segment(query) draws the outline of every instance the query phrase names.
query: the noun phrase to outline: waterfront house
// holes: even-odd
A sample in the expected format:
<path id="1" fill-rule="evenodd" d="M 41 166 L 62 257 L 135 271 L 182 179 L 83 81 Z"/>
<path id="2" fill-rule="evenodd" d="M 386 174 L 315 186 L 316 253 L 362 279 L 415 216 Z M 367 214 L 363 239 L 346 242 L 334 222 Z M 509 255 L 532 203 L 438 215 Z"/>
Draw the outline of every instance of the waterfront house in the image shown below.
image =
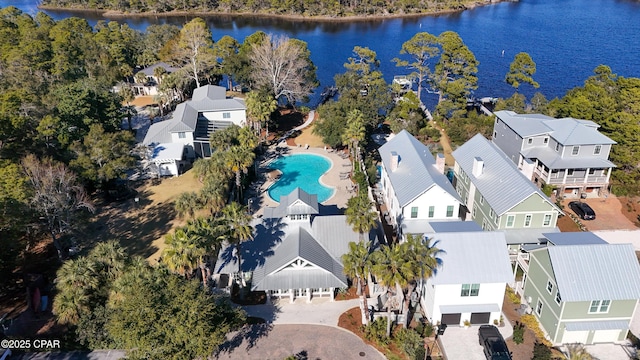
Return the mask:
<path id="1" fill-rule="evenodd" d="M 599 126 L 592 121 L 569 118 L 556 119 L 540 114 L 518 114 L 512 111 L 497 111 L 492 140 L 525 175 L 540 187 L 546 184 L 556 187 L 559 195 L 572 198 L 583 197 L 597 197 L 606 194 L 612 169 L 616 166 L 608 160 L 611 147 L 615 142 L 598 131 Z"/>
<path id="2" fill-rule="evenodd" d="M 349 251 L 348 242 L 358 242 L 360 235 L 347 223 L 345 215 L 329 215 L 323 206 L 318 204 L 317 195 L 311 195 L 297 187 L 291 194 L 281 197 L 279 205 L 275 207 L 265 207 L 263 217 L 253 220 L 254 236 L 253 240 L 242 244 L 242 275 L 251 275 L 250 288 L 256 291 L 266 291 L 270 297 L 287 298 L 292 302 L 297 298 L 303 298 L 310 302 L 315 297 L 330 297 L 332 301 L 337 288 L 348 288 L 347 279 L 343 271 L 341 256 Z M 233 246 L 227 246 L 221 250 L 217 263 L 215 274 L 228 274 L 232 278 L 242 278 L 237 275 L 238 269 L 237 257 Z M 377 243 L 378 236 L 375 229 L 365 235 L 365 240 Z"/>
<path id="3" fill-rule="evenodd" d="M 135 95 L 156 96 L 159 92 L 158 87 L 162 80 L 158 75 L 158 68 L 162 69 L 162 73 L 166 75 L 179 71 L 180 69 L 172 66 L 164 62 L 159 62 L 139 70 L 136 74 L 145 74 L 145 81 L 140 83 L 136 82 L 132 83 L 131 85 Z M 139 76 L 134 76 L 135 80 Z"/>
<path id="4" fill-rule="evenodd" d="M 543 238 L 542 233 L 555 232 L 558 216 L 563 213 L 538 187 L 525 177 L 495 144 L 485 138 L 479 133 L 457 149 L 452 154 L 455 159 L 454 174 L 455 189 L 463 200 L 463 205 L 467 210 L 466 214 L 486 231 L 504 230 L 507 237 L 507 243 L 515 255 L 521 244 L 540 243 Z"/>
<path id="5" fill-rule="evenodd" d="M 211 157 L 211 150 L 209 139 L 212 132 L 234 125 L 243 126 L 246 121 L 246 106 L 243 99 L 226 97 L 226 89 L 220 86 L 204 85 L 194 90 L 192 99 L 178 105 L 169 119 L 151 125 L 143 141 L 145 145 L 155 147 L 169 147 L 164 144 L 173 143 L 183 144 L 185 150 L 183 161 L 193 160 L 197 157 Z"/>
<path id="6" fill-rule="evenodd" d="M 547 245 L 519 254 L 518 266 L 524 270 L 523 280 L 524 288 L 518 290 L 528 308 L 527 312 L 533 313 L 538 320 L 548 339 L 555 345 L 577 343 L 587 344 L 619 342 L 625 340 L 640 296 L 640 266 L 631 244 L 608 244 L 593 234 L 586 232 L 548 234 L 549 241 Z"/>
<path id="7" fill-rule="evenodd" d="M 513 281 L 513 277 L 504 232 L 476 231 L 455 232 L 456 223 L 437 225 L 438 229 L 444 225 L 452 230 L 426 235 L 433 245 L 441 251 L 437 254 L 441 264 L 432 277 L 422 283 L 420 302 L 431 324 L 462 325 L 467 321 L 471 324 L 491 324 L 500 320 L 506 286 Z"/>
<path id="8" fill-rule="evenodd" d="M 401 236 L 405 233 L 425 233 L 417 228 L 426 221 L 451 220 L 459 220 L 461 200 L 450 182 L 444 174 L 444 158 L 441 154 L 436 160 L 427 147 L 405 130 L 403 130 L 378 149 L 382 161 L 380 186 L 386 209 L 385 216 L 387 220 Z M 416 230 L 403 231 L 403 226 L 411 228 Z"/>

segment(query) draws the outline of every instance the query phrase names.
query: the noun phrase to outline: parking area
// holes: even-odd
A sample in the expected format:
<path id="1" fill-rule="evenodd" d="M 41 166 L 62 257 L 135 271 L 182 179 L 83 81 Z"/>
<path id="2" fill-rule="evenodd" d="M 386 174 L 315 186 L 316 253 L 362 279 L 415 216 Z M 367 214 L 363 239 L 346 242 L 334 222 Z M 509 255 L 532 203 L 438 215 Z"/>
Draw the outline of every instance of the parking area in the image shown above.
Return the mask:
<path id="1" fill-rule="evenodd" d="M 470 326 L 469 328 L 450 326 L 445 331 L 444 335 L 439 337 L 442 345 L 443 351 L 447 359 L 483 360 L 486 360 L 482 347 L 479 343 L 478 330 L 480 326 Z M 506 321 L 505 326 L 497 327 L 505 340 L 513 335 L 513 327 Z"/>
<path id="2" fill-rule="evenodd" d="M 634 230 L 639 228 L 622 214 L 622 205 L 618 198 L 611 195 L 605 198 L 592 198 L 579 200 L 586 203 L 596 212 L 596 220 L 581 220 L 582 224 L 590 231 L 603 230 Z M 568 206 L 569 202 L 577 200 L 575 199 L 566 199 L 561 202 L 564 206 L 563 211 L 566 213 L 576 214 Z"/>

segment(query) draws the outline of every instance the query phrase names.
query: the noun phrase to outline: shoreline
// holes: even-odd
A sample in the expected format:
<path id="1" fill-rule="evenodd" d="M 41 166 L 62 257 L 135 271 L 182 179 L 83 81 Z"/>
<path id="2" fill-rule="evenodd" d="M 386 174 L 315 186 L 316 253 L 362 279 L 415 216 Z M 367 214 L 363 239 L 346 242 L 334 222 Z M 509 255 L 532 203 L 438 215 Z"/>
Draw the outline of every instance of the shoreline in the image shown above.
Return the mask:
<path id="1" fill-rule="evenodd" d="M 98 14 L 106 19 L 147 18 L 201 17 L 227 17 L 250 18 L 278 19 L 296 22 L 306 21 L 313 22 L 348 22 L 379 21 L 387 19 L 415 18 L 417 17 L 436 16 L 457 13 L 473 9 L 477 7 L 497 4 L 503 2 L 518 2 L 518 0 L 486 0 L 482 2 L 477 1 L 466 5 L 464 9 L 454 10 L 444 10 L 420 13 L 400 14 L 373 15 L 363 16 L 353 15 L 340 17 L 322 16 L 310 16 L 286 14 L 284 15 L 278 14 L 258 13 L 236 12 L 238 13 L 207 11 L 177 11 L 158 13 L 153 12 L 135 13 L 127 13 L 115 10 L 89 9 L 70 7 L 72 8 L 41 5 L 38 6 L 38 10 L 63 11 L 80 14 L 85 13 Z"/>

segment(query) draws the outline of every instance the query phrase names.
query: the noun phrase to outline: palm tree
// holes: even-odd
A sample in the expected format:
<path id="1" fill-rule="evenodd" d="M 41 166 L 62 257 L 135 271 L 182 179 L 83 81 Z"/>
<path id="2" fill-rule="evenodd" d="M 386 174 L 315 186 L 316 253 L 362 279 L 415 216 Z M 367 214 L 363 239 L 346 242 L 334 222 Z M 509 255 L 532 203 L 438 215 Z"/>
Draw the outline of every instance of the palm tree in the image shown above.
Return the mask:
<path id="1" fill-rule="evenodd" d="M 87 257 L 82 257 L 66 261 L 57 272 L 56 287 L 58 291 L 58 295 L 54 298 L 53 307 L 53 313 L 57 316 L 59 321 L 63 323 L 76 324 L 82 315 L 90 309 L 91 296 L 95 294 L 99 289 L 100 283 L 100 275 L 96 270 L 96 266 L 95 262 Z"/>
<path id="2" fill-rule="evenodd" d="M 252 91 L 247 94 L 246 100 L 247 110 L 247 116 L 254 125 L 254 126 L 260 135 L 262 123 L 265 123 L 266 131 L 266 136 L 268 139 L 268 126 L 271 115 L 277 108 L 277 102 L 273 97 L 266 93 L 257 91 Z"/>
<path id="3" fill-rule="evenodd" d="M 194 192 L 184 192 L 179 194 L 174 203 L 174 207 L 179 217 L 183 217 L 187 215 L 192 218 L 195 214 L 195 212 L 200 206 L 199 196 Z"/>
<path id="4" fill-rule="evenodd" d="M 214 216 L 224 207 L 227 202 L 228 196 L 228 183 L 229 182 L 225 181 L 221 183 L 214 179 L 209 179 L 205 184 L 200 193 L 200 200 L 205 207 L 209 209 L 211 215 Z"/>
<path id="5" fill-rule="evenodd" d="M 368 198 L 365 192 L 359 192 L 357 196 L 350 198 L 347 203 L 347 208 L 345 213 L 348 224 L 351 225 L 353 230 L 359 233 L 360 241 L 364 241 L 364 234 L 367 233 L 378 226 L 377 219 L 377 214 L 372 209 L 374 204 Z"/>
<path id="6" fill-rule="evenodd" d="M 240 202 L 241 196 L 241 172 L 246 172 L 253 163 L 255 156 L 251 148 L 240 145 L 232 146 L 228 151 L 227 150 L 224 154 L 227 166 L 235 173 L 236 196 L 236 200 Z"/>
<path id="7" fill-rule="evenodd" d="M 354 163 L 359 161 L 359 155 L 358 144 L 365 139 L 366 133 L 365 124 L 362 112 L 357 109 L 352 109 L 347 115 L 346 123 L 348 124 L 342 136 L 342 141 L 348 145 L 349 151 L 352 155 Z"/>
<path id="8" fill-rule="evenodd" d="M 207 281 L 209 274 L 206 269 L 207 260 L 213 257 L 215 258 L 220 250 L 223 238 L 222 235 L 224 228 L 219 220 L 212 217 L 209 218 L 199 217 L 193 220 L 189 220 L 186 226 L 188 234 L 193 237 L 199 247 L 203 248 L 205 251 L 199 259 L 199 265 L 202 275 L 204 288 L 207 289 Z"/>
<path id="9" fill-rule="evenodd" d="M 592 360 L 593 356 L 587 352 L 587 351 L 582 344 L 574 344 L 570 345 L 567 345 L 568 355 L 568 359 L 571 360 Z"/>
<path id="10" fill-rule="evenodd" d="M 91 252 L 90 256 L 96 265 L 96 272 L 105 277 L 108 282 L 113 281 L 124 272 L 127 265 L 127 255 L 124 248 L 116 241 L 100 242 L 96 246 Z"/>
<path id="11" fill-rule="evenodd" d="M 369 242 L 361 241 L 357 243 L 353 242 L 349 242 L 349 252 L 343 255 L 342 254 L 343 272 L 352 279 L 356 279 L 357 287 L 357 294 L 361 296 L 363 306 L 361 309 L 363 326 L 368 323 L 368 310 L 367 295 L 364 289 L 366 282 L 365 280 L 370 272 L 373 265 Z"/>
<path id="12" fill-rule="evenodd" d="M 90 311 L 88 304 L 89 302 L 89 297 L 86 293 L 83 288 L 75 287 L 58 293 L 55 297 L 52 307 L 53 313 L 56 315 L 59 322 L 65 324 L 77 324 L 82 314 L 86 312 Z"/>
<path id="13" fill-rule="evenodd" d="M 381 247 L 379 251 L 374 252 L 374 257 L 372 269 L 376 277 L 381 284 L 387 287 L 388 294 L 393 294 L 392 288 L 401 289 L 406 287 L 410 281 L 416 278 L 415 265 L 409 261 L 408 262 L 403 250 L 407 249 L 401 245 L 391 246 L 386 245 Z M 391 330 L 391 319 L 392 299 L 397 297 L 397 295 L 393 297 L 389 296 L 386 304 L 388 316 L 387 327 L 387 336 L 390 336 Z"/>
<path id="14" fill-rule="evenodd" d="M 206 251 L 198 242 L 196 237 L 183 228 L 177 228 L 173 234 L 165 235 L 165 244 L 168 246 L 163 250 L 162 260 L 171 271 L 180 274 L 188 279 L 192 276 L 193 271 L 199 264 L 199 260 L 205 255 Z"/>
<path id="15" fill-rule="evenodd" d="M 442 261 L 437 256 L 443 251 L 436 247 L 438 241 L 431 242 L 431 240 L 422 236 L 409 234 L 405 242 L 398 246 L 402 247 L 401 251 L 407 264 L 414 268 L 410 271 L 417 276 L 409 282 L 414 286 L 406 291 L 409 296 L 414 291 L 416 286 L 425 279 L 430 278 Z M 410 297 L 406 296 L 404 303 L 403 313 L 408 314 Z M 408 316 L 405 316 L 405 321 L 408 321 Z"/>
<path id="16" fill-rule="evenodd" d="M 253 239 L 253 230 L 250 225 L 251 217 L 248 213 L 245 207 L 236 202 L 232 202 L 223 209 L 221 219 L 222 223 L 225 228 L 225 237 L 229 243 L 235 245 L 236 249 L 238 264 L 238 272 L 242 273 L 241 262 L 241 243 Z"/>

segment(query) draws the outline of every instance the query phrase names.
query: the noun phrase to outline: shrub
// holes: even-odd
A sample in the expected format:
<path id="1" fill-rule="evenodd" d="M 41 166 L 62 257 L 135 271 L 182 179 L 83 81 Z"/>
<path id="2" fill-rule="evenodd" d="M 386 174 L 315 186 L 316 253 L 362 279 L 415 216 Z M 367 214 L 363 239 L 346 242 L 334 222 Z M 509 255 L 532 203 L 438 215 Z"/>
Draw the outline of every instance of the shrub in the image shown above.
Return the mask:
<path id="1" fill-rule="evenodd" d="M 508 297 L 509 301 L 517 305 L 521 304 L 521 302 L 520 298 L 514 291 L 511 287 L 507 286 L 506 289 L 507 299 Z"/>
<path id="2" fill-rule="evenodd" d="M 513 339 L 514 343 L 519 344 L 520 344 L 524 342 L 524 334 L 525 328 L 524 324 L 521 323 L 517 321 L 513 329 Z"/>
<path id="3" fill-rule="evenodd" d="M 537 339 L 544 345 L 551 348 L 552 344 L 544 337 L 546 336 L 540 327 L 537 320 L 534 315 L 530 314 L 526 314 L 521 317 L 520 322 L 533 331 Z"/>
<path id="4" fill-rule="evenodd" d="M 534 345 L 533 354 L 532 360 L 552 360 L 552 353 L 550 347 L 548 346 L 543 343 L 536 341 Z"/>
<path id="5" fill-rule="evenodd" d="M 419 349 L 424 348 L 424 343 L 422 338 L 419 333 L 411 329 L 402 328 L 394 334 L 394 341 L 399 348 L 403 350 L 410 359 L 415 359 Z"/>
<path id="6" fill-rule="evenodd" d="M 416 327 L 415 331 L 423 337 L 430 337 L 433 335 L 434 331 L 434 327 L 431 323 L 427 322 L 425 323 L 419 323 Z"/>
<path id="7" fill-rule="evenodd" d="M 380 317 L 371 322 L 367 326 L 363 326 L 363 332 L 367 340 L 374 342 L 381 345 L 387 345 L 390 339 L 386 336 L 387 318 L 385 317 Z"/>
<path id="8" fill-rule="evenodd" d="M 553 192 L 556 188 L 556 186 L 547 184 L 544 184 L 541 189 L 544 194 L 549 197 L 550 197 Z"/>

